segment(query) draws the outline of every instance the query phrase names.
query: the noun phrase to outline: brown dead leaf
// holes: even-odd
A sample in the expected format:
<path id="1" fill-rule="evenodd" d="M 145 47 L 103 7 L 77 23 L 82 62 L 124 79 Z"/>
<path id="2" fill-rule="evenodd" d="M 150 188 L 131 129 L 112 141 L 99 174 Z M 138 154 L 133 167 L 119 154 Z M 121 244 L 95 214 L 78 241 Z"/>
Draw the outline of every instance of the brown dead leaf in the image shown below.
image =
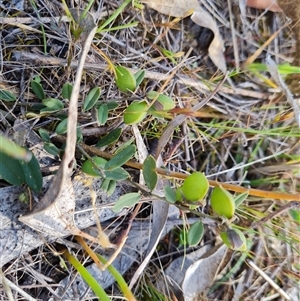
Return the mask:
<path id="1" fill-rule="evenodd" d="M 46 233 L 51 235 L 55 233 L 60 236 L 61 232 L 68 228 L 68 231 L 76 230 L 73 223 L 73 216 L 75 205 L 75 198 L 73 198 L 67 194 L 66 198 L 62 197 L 62 192 L 72 189 L 72 185 L 70 178 L 73 169 L 77 135 L 76 133 L 78 98 L 82 73 L 83 71 L 84 63 L 94 36 L 96 30 L 95 26 L 92 30 L 90 27 L 85 29 L 89 32 L 88 36 L 84 35 L 82 40 L 83 48 L 80 59 L 74 84 L 74 87 L 71 96 L 69 107 L 67 130 L 67 137 L 64 157 L 59 168 L 59 169 L 46 193 L 31 213 L 20 217 L 19 220 L 35 230 Z M 64 220 L 65 215 L 70 216 L 70 220 Z"/>
<path id="2" fill-rule="evenodd" d="M 197 0 L 188 0 L 184 1 L 180 0 L 142 0 L 141 2 L 146 4 L 153 9 L 161 13 L 174 17 L 184 17 L 188 15 L 191 11 L 193 12 L 191 16 L 192 21 L 200 26 L 208 28 L 214 32 L 214 38 L 209 47 L 208 50 L 209 55 L 214 64 L 224 73 L 226 73 L 226 64 L 225 59 L 223 53 L 224 46 L 223 41 L 221 37 L 216 23 L 212 17 L 207 12 L 202 9 Z"/>

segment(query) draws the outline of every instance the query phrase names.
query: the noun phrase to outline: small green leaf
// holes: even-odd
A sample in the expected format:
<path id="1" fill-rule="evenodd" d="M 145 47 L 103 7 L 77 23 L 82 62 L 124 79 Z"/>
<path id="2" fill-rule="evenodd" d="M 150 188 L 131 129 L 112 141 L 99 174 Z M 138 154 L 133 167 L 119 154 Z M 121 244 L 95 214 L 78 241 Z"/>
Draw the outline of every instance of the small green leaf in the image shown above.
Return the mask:
<path id="1" fill-rule="evenodd" d="M 46 98 L 48 99 L 44 99 L 43 98 L 42 103 L 47 107 L 40 110 L 42 112 L 53 112 L 62 110 L 64 107 L 63 103 L 58 99 L 52 98 Z"/>
<path id="2" fill-rule="evenodd" d="M 232 218 L 235 212 L 235 203 L 232 195 L 226 190 L 222 187 L 221 186 L 219 187 L 215 187 L 211 195 L 211 206 L 214 212 L 221 217 L 225 217 L 229 219 Z"/>
<path id="3" fill-rule="evenodd" d="M 145 76 L 145 72 L 144 70 L 140 70 L 134 74 L 134 77 L 136 81 L 136 87 L 139 87 Z"/>
<path id="4" fill-rule="evenodd" d="M 147 186 L 151 191 L 155 189 L 158 180 L 158 176 L 156 170 L 156 161 L 151 154 L 145 160 L 142 167 L 143 171 L 143 175 L 145 182 Z"/>
<path id="5" fill-rule="evenodd" d="M 10 92 L 6 90 L 2 90 L 1 88 L 0 93 L 0 100 L 6 101 L 8 102 L 12 102 L 16 100 L 16 96 Z"/>
<path id="6" fill-rule="evenodd" d="M 184 181 L 183 185 L 182 186 L 182 192 L 186 200 L 193 202 L 202 201 L 206 195 L 208 191 L 209 187 L 209 184 L 207 179 L 203 173 L 199 172 L 195 172 L 187 177 Z"/>
<path id="7" fill-rule="evenodd" d="M 40 168 L 39 163 L 35 157 L 36 156 L 32 155 L 32 159 L 28 162 L 20 161 L 23 171 L 25 178 L 25 182 L 29 187 L 31 189 L 35 192 L 38 193 L 41 191 L 42 187 L 43 179 L 42 181 L 42 176 Z"/>
<path id="8" fill-rule="evenodd" d="M 294 221 L 300 224 L 300 211 L 295 209 L 290 209 L 289 211 L 289 215 L 291 216 Z"/>
<path id="9" fill-rule="evenodd" d="M 120 91 L 127 93 L 129 91 L 133 92 L 136 88 L 136 80 L 133 74 L 126 68 L 122 66 L 117 66 L 116 68 L 115 66 L 116 75 L 116 79 L 115 77 L 117 87 L 118 87 Z"/>
<path id="10" fill-rule="evenodd" d="M 128 146 L 118 153 L 111 159 L 106 163 L 105 168 L 106 171 L 115 169 L 121 166 L 126 163 L 126 162 L 132 158 L 136 151 L 136 149 L 135 145 L 130 145 Z"/>
<path id="11" fill-rule="evenodd" d="M 11 184 L 16 185 L 20 185 L 24 183 L 25 183 L 25 177 L 20 161 L 11 157 L 4 153 L 0 152 L 0 176 L 6 181 Z"/>
<path id="12" fill-rule="evenodd" d="M 132 207 L 140 201 L 141 197 L 140 193 L 129 193 L 120 197 L 116 202 L 112 209 L 116 213 L 121 211 L 124 208 Z"/>
<path id="13" fill-rule="evenodd" d="M 116 101 L 109 101 L 111 102 L 107 102 L 108 110 L 109 111 L 111 111 L 117 108 L 119 105 Z"/>
<path id="14" fill-rule="evenodd" d="M 44 149 L 49 153 L 55 156 L 58 156 L 60 151 L 53 143 L 46 142 L 45 144 L 44 142 Z"/>
<path id="15" fill-rule="evenodd" d="M 151 99 L 156 99 L 156 103 L 157 102 L 162 106 L 161 110 L 170 110 L 174 108 L 175 106 L 175 104 L 172 98 L 168 96 L 161 94 L 155 91 L 150 91 L 147 95 L 148 98 Z"/>
<path id="16" fill-rule="evenodd" d="M 183 198 L 183 196 L 182 187 L 178 187 L 175 192 L 176 196 L 176 201 L 181 202 Z"/>
<path id="17" fill-rule="evenodd" d="M 108 116 L 108 108 L 107 104 L 104 104 L 100 105 L 97 109 L 97 119 L 98 123 L 100 126 L 105 124 L 107 122 Z"/>
<path id="18" fill-rule="evenodd" d="M 45 97 L 44 89 L 43 88 L 39 81 L 40 81 L 40 78 L 36 76 L 34 80 L 31 80 L 31 87 L 34 93 L 38 99 L 43 100 Z"/>
<path id="19" fill-rule="evenodd" d="M 83 111 L 85 112 L 91 109 L 97 102 L 98 101 L 101 94 L 101 89 L 98 87 L 94 87 L 88 94 L 84 101 L 83 107 Z"/>
<path id="20" fill-rule="evenodd" d="M 104 171 L 105 177 L 106 179 L 115 180 L 113 181 L 123 180 L 127 179 L 129 177 L 129 173 L 123 168 L 121 167 L 119 167 L 117 168 L 109 171 L 107 170 Z"/>
<path id="21" fill-rule="evenodd" d="M 147 115 L 147 112 L 149 107 L 146 101 L 142 101 L 140 102 L 134 101 L 136 102 L 131 103 L 126 109 L 124 113 L 124 120 L 125 124 L 131 125 L 134 124 L 141 122 Z"/>
<path id="22" fill-rule="evenodd" d="M 122 130 L 121 128 L 117 128 L 112 131 L 107 135 L 100 140 L 97 144 L 97 147 L 101 147 L 106 146 L 115 142 L 118 141 L 119 138 L 121 134 Z"/>
<path id="23" fill-rule="evenodd" d="M 100 170 L 103 170 L 105 165 L 108 162 L 105 159 L 100 157 L 94 156 L 93 158 L 92 156 L 93 162 L 91 160 L 87 160 L 83 163 L 82 167 L 82 171 L 87 174 L 96 177 L 101 177 L 103 176 Z"/>
<path id="24" fill-rule="evenodd" d="M 235 208 L 238 208 L 247 198 L 249 194 L 250 193 L 246 191 L 246 192 L 243 193 L 239 195 L 234 198 L 235 204 Z"/>
<path id="25" fill-rule="evenodd" d="M 198 245 L 202 238 L 204 234 L 204 226 L 202 222 L 202 221 L 199 220 L 192 225 L 188 232 L 187 237 L 188 244 L 191 246 L 195 246 Z"/>
<path id="26" fill-rule="evenodd" d="M 164 186 L 164 191 L 165 197 L 168 202 L 172 204 L 176 203 L 176 193 L 174 189 L 173 189 L 169 186 Z"/>
<path id="27" fill-rule="evenodd" d="M 41 137 L 43 141 L 48 142 L 50 142 L 50 136 L 49 134 L 45 129 L 41 128 L 38 130 L 40 137 Z"/>
<path id="28" fill-rule="evenodd" d="M 32 155 L 33 154 L 24 148 L 14 143 L 14 142 L 2 135 L 0 135 L 0 152 L 4 153 L 9 156 L 16 159 L 20 159 L 28 162 L 29 161 L 31 160 Z"/>
<path id="29" fill-rule="evenodd" d="M 62 95 L 64 99 L 66 99 L 70 100 L 73 88 L 73 85 L 69 83 L 65 83 L 62 88 Z"/>
<path id="30" fill-rule="evenodd" d="M 224 243 L 228 248 L 239 251 L 246 251 L 247 249 L 247 244 L 246 239 L 243 233 L 238 229 L 229 229 L 225 232 L 222 232 L 220 235 L 221 238 Z"/>
<path id="31" fill-rule="evenodd" d="M 65 134 L 67 131 L 67 126 L 68 118 L 66 118 L 62 120 L 57 126 L 55 132 L 59 135 Z"/>
<path id="32" fill-rule="evenodd" d="M 108 196 L 112 195 L 115 190 L 116 186 L 116 181 L 108 179 L 104 179 L 101 184 L 100 187 L 100 189 L 106 192 Z"/>

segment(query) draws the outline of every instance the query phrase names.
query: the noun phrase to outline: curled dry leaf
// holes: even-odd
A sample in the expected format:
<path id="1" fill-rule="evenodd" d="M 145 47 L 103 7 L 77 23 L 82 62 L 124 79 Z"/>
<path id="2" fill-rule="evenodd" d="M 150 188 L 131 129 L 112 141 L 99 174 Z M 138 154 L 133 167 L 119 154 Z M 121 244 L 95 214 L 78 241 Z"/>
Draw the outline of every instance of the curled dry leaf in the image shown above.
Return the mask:
<path id="1" fill-rule="evenodd" d="M 275 2 L 277 1 L 271 0 L 247 0 L 246 5 L 247 3 L 247 6 L 259 9 L 267 9 L 273 12 L 282 12 L 282 10 L 280 6 Z"/>
<path id="2" fill-rule="evenodd" d="M 214 32 L 214 38 L 209 47 L 208 50 L 209 55 L 214 64 L 223 72 L 226 73 L 226 64 L 223 52 L 224 45 L 221 37 L 216 23 L 212 17 L 208 13 L 202 9 L 197 0 L 188 0 L 184 1 L 180 0 L 142 0 L 141 2 L 146 4 L 153 9 L 154 9 L 161 13 L 174 17 L 184 17 L 192 11 L 193 13 L 191 16 L 192 21 L 200 26 L 208 28 Z"/>

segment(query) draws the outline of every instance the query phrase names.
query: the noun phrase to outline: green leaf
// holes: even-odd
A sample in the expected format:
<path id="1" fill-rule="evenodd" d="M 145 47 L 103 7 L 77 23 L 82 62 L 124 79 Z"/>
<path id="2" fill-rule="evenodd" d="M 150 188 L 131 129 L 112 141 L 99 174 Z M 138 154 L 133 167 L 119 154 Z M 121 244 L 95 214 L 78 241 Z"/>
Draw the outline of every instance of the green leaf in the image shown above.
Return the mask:
<path id="1" fill-rule="evenodd" d="M 45 97 L 44 89 L 43 88 L 39 81 L 40 81 L 40 78 L 36 76 L 34 80 L 31 80 L 31 87 L 34 93 L 38 99 L 43 100 Z"/>
<path id="2" fill-rule="evenodd" d="M 100 126 L 105 124 L 107 122 L 108 116 L 108 108 L 107 104 L 104 104 L 100 105 L 97 109 L 97 119 L 98 123 Z"/>
<path id="3" fill-rule="evenodd" d="M 60 151 L 54 144 L 50 142 L 46 142 L 45 144 L 44 142 L 44 149 L 49 153 L 55 156 L 58 156 L 59 155 L 59 151 Z"/>
<path id="4" fill-rule="evenodd" d="M 116 68 L 115 66 L 116 75 L 116 79 L 115 77 L 117 87 L 118 87 L 120 91 L 127 93 L 129 91 L 133 92 L 136 88 L 136 80 L 133 74 L 126 68 L 122 66 L 117 66 Z"/>
<path id="5" fill-rule="evenodd" d="M 141 197 L 140 193 L 129 193 L 120 197 L 116 202 L 112 209 L 116 213 L 121 211 L 124 208 L 132 207 L 140 201 Z"/>
<path id="6" fill-rule="evenodd" d="M 139 87 L 145 76 L 145 72 L 144 70 L 141 70 L 137 71 L 134 75 L 134 77 L 136 81 L 136 87 Z"/>
<path id="7" fill-rule="evenodd" d="M 199 172 L 195 172 L 187 177 L 184 181 L 184 182 L 182 186 L 182 192 L 187 201 L 193 202 L 202 201 L 206 195 L 208 191 L 209 187 L 209 184 L 207 179 L 203 173 Z"/>
<path id="8" fill-rule="evenodd" d="M 103 176 L 100 170 L 103 170 L 105 165 L 108 162 L 105 159 L 100 157 L 95 156 L 93 157 L 92 158 L 93 162 L 90 160 L 89 159 L 84 162 L 82 166 L 82 171 L 87 174 L 96 177 L 103 177 Z"/>
<path id="9" fill-rule="evenodd" d="M 100 189 L 106 192 L 108 196 L 111 196 L 115 190 L 116 186 L 116 181 L 108 179 L 104 179 L 101 184 L 100 187 Z"/>
<path id="10" fill-rule="evenodd" d="M 28 162 L 20 161 L 23 171 L 25 178 L 25 182 L 34 192 L 38 193 L 41 191 L 43 182 L 42 180 L 42 176 L 40 168 L 39 163 L 35 157 L 36 156 L 32 155 L 32 159 Z"/>
<path id="11" fill-rule="evenodd" d="M 131 125 L 140 122 L 147 116 L 147 112 L 149 108 L 149 107 L 146 101 L 142 101 L 140 102 L 134 101 L 136 102 L 131 103 L 126 109 L 124 113 L 124 120 L 125 124 Z"/>
<path id="12" fill-rule="evenodd" d="M 25 183 L 25 177 L 20 161 L 11 157 L 4 153 L 0 152 L 0 176 L 6 181 L 11 184 L 16 185 L 20 185 L 24 183 Z"/>
<path id="13" fill-rule="evenodd" d="M 232 218 L 235 212 L 235 203 L 232 195 L 226 190 L 222 187 L 221 186 L 219 187 L 215 187 L 212 192 L 211 197 L 211 206 L 214 212 L 221 217 L 225 217 L 229 219 Z"/>
<path id="14" fill-rule="evenodd" d="M 65 83 L 62 88 L 62 95 L 64 99 L 66 99 L 70 100 L 73 88 L 73 85 L 69 83 Z"/>
<path id="15" fill-rule="evenodd" d="M 169 186 L 164 186 L 164 191 L 165 197 L 168 202 L 172 204 L 176 203 L 176 193 L 174 189 L 173 189 Z"/>
<path id="16" fill-rule="evenodd" d="M 291 216 L 294 221 L 300 224 L 300 211 L 295 209 L 290 209 L 289 211 L 289 215 Z"/>
<path id="17" fill-rule="evenodd" d="M 111 101 L 107 103 L 108 109 L 108 111 L 111 111 L 117 108 L 119 105 L 116 101 Z"/>
<path id="18" fill-rule="evenodd" d="M 49 134 L 45 129 L 41 128 L 38 130 L 40 137 L 41 137 L 43 141 L 48 142 L 50 142 L 50 136 Z"/>
<path id="19" fill-rule="evenodd" d="M 91 109 L 97 102 L 98 101 L 101 94 L 101 89 L 98 87 L 94 87 L 88 94 L 84 101 L 83 107 L 83 111 L 85 112 Z"/>
<path id="20" fill-rule="evenodd" d="M 156 102 L 160 103 L 161 107 L 162 106 L 161 110 L 170 110 L 174 108 L 175 106 L 175 104 L 172 98 L 168 96 L 161 94 L 155 91 L 150 91 L 147 95 L 148 98 L 151 99 L 156 99 Z"/>
<path id="21" fill-rule="evenodd" d="M 46 98 L 48 99 L 44 99 L 43 98 L 42 103 L 47 107 L 40 110 L 42 112 L 53 112 L 62 110 L 64 107 L 63 103 L 59 99 L 51 98 Z"/>
<path id="22" fill-rule="evenodd" d="M 225 232 L 221 232 L 220 236 L 226 246 L 231 249 L 241 251 L 246 251 L 247 249 L 247 244 L 246 239 L 243 233 L 238 229 L 229 229 Z"/>
<path id="23" fill-rule="evenodd" d="M 33 154 L 24 148 L 14 143 L 14 142 L 2 135 L 0 135 L 0 152 L 4 153 L 9 156 L 16 159 L 21 159 L 28 162 L 29 161 L 31 160 L 32 155 Z"/>
<path id="24" fill-rule="evenodd" d="M 104 171 L 105 177 L 106 179 L 115 180 L 113 181 L 123 180 L 127 179 L 129 177 L 129 173 L 121 167 L 119 167 L 117 168 L 109 171 L 107 170 Z"/>
<path id="25" fill-rule="evenodd" d="M 247 191 L 239 195 L 234 198 L 235 204 L 235 208 L 237 208 L 248 198 L 249 192 L 248 193 Z"/>
<path id="26" fill-rule="evenodd" d="M 106 163 L 105 168 L 106 171 L 115 169 L 121 166 L 126 163 L 126 162 L 132 158 L 136 151 L 136 149 L 135 145 L 130 145 L 128 146 L 118 153 L 111 159 Z"/>
<path id="27" fill-rule="evenodd" d="M 62 120 L 57 126 L 55 132 L 59 135 L 65 134 L 67 131 L 67 126 L 68 118 L 66 118 Z"/>
<path id="28" fill-rule="evenodd" d="M 1 88 L 0 93 L 0 100 L 6 101 L 8 102 L 12 102 L 16 100 L 16 96 L 10 92 L 6 90 L 2 90 Z"/>
<path id="29" fill-rule="evenodd" d="M 143 164 L 142 171 L 143 169 L 143 175 L 145 182 L 147 186 L 151 191 L 155 189 L 158 180 L 158 176 L 156 170 L 156 161 L 152 155 L 149 155 L 145 160 Z"/>
<path id="30" fill-rule="evenodd" d="M 121 134 L 122 130 L 121 128 L 117 128 L 112 131 L 107 135 L 100 140 L 97 144 L 97 147 L 101 147 L 106 146 L 115 142 L 118 141 L 119 138 Z"/>
<path id="31" fill-rule="evenodd" d="M 204 226 L 202 222 L 202 221 L 199 220 L 192 225 L 188 232 L 187 237 L 188 244 L 191 246 L 195 246 L 198 245 L 202 238 L 204 234 Z"/>

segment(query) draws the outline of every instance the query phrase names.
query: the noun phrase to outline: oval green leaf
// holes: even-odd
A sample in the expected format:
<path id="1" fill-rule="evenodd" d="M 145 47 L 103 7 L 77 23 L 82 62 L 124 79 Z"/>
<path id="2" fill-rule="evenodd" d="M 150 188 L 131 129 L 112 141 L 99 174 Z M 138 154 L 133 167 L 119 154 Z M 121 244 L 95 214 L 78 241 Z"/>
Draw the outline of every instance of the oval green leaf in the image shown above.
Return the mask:
<path id="1" fill-rule="evenodd" d="M 195 246 L 198 245 L 202 238 L 204 234 L 204 226 L 202 222 L 202 221 L 199 220 L 192 225 L 188 232 L 187 237 L 188 244 L 191 246 Z"/>
<path id="2" fill-rule="evenodd" d="M 22 167 L 25 178 L 25 182 L 29 187 L 31 189 L 35 192 L 38 193 L 41 191 L 42 187 L 43 179 L 42 181 L 42 176 L 40 168 L 39 163 L 33 154 L 32 155 L 32 159 L 28 162 L 20 161 L 21 167 Z"/>
<path id="3" fill-rule="evenodd" d="M 101 94 L 101 89 L 98 87 L 94 87 L 88 94 L 84 101 L 83 107 L 83 111 L 85 112 L 91 109 L 97 102 L 98 101 Z"/>
<path id="4" fill-rule="evenodd" d="M 247 192 L 245 192 L 241 194 L 240 194 L 234 198 L 235 204 L 235 208 L 238 208 L 247 198 L 249 194 L 249 192 L 245 191 Z"/>
<path id="5" fill-rule="evenodd" d="M 101 177 L 103 176 L 100 170 L 103 170 L 105 165 L 107 162 L 108 161 L 103 158 L 99 157 L 95 156 L 96 157 L 92 157 L 93 162 L 90 160 L 89 159 L 84 162 L 82 166 L 82 171 L 87 174 L 96 177 Z"/>
<path id="6" fill-rule="evenodd" d="M 62 120 L 57 126 L 55 132 L 60 135 L 65 134 L 67 131 L 67 126 L 68 118 L 66 118 Z"/>
<path id="7" fill-rule="evenodd" d="M 134 74 L 134 75 L 136 82 L 136 87 L 140 87 L 139 86 L 143 80 L 145 76 L 145 71 L 143 70 L 139 70 L 139 71 Z"/>
<path id="8" fill-rule="evenodd" d="M 16 159 L 20 159 L 25 161 L 27 162 L 31 160 L 32 155 L 33 154 L 24 148 L 16 144 L 11 140 L 2 135 L 0 135 L 0 152 L 5 153 L 9 156 Z"/>
<path id="9" fill-rule="evenodd" d="M 6 181 L 11 184 L 16 185 L 20 185 L 24 183 L 25 183 L 25 177 L 20 161 L 11 157 L 4 153 L 0 152 L 0 176 Z"/>
<path id="10" fill-rule="evenodd" d="M 117 66 L 116 68 L 115 66 L 116 75 L 116 79 L 115 77 L 117 87 L 118 87 L 120 91 L 125 92 L 125 93 L 131 91 L 131 92 L 135 91 L 136 87 L 136 80 L 133 74 L 126 68 L 122 66 Z"/>
<path id="11" fill-rule="evenodd" d="M 0 100 L 6 101 L 8 102 L 12 102 L 16 100 L 16 96 L 10 92 L 6 90 L 2 90 L 1 88 L 0 93 Z"/>
<path id="12" fill-rule="evenodd" d="M 46 142 L 45 144 L 44 142 L 44 149 L 49 153 L 55 156 L 58 156 L 59 155 L 59 151 L 60 151 L 54 144 L 50 142 Z"/>
<path id="13" fill-rule="evenodd" d="M 129 193 L 120 197 L 116 202 L 112 209 L 116 213 L 121 211 L 124 208 L 128 208 L 133 206 L 139 202 L 141 198 L 141 197 L 140 193 Z"/>
<path id="14" fill-rule="evenodd" d="M 166 186 L 165 185 L 164 190 L 165 197 L 168 202 L 172 204 L 176 203 L 177 199 L 176 198 L 176 193 L 170 186 Z"/>
<path id="15" fill-rule="evenodd" d="M 209 187 L 209 184 L 207 179 L 203 173 L 199 172 L 195 172 L 187 177 L 184 181 L 184 182 L 181 188 L 182 188 L 182 192 L 187 201 L 193 202 L 202 201 L 206 195 L 208 191 Z"/>
<path id="16" fill-rule="evenodd" d="M 73 88 L 73 85 L 69 83 L 65 83 L 62 88 L 62 95 L 64 99 L 66 99 L 70 100 Z"/>
<path id="17" fill-rule="evenodd" d="M 116 101 L 111 101 L 107 103 L 108 109 L 108 111 L 111 111 L 117 108 L 119 105 Z"/>
<path id="18" fill-rule="evenodd" d="M 111 159 L 106 163 L 105 168 L 106 171 L 111 170 L 113 170 L 121 166 L 126 163 L 126 162 L 132 158 L 136 151 L 136 149 L 135 145 L 130 145 L 128 146 L 118 153 Z"/>
<path id="19" fill-rule="evenodd" d="M 116 181 L 108 179 L 104 179 L 101 184 L 100 187 L 100 189 L 106 192 L 108 196 L 111 196 L 115 190 L 116 186 Z"/>
<path id="20" fill-rule="evenodd" d="M 224 243 L 228 248 L 239 251 L 246 251 L 247 249 L 247 244 L 245 236 L 239 229 L 229 229 L 225 232 L 222 232 L 220 235 L 221 238 Z"/>
<path id="21" fill-rule="evenodd" d="M 107 179 L 114 180 L 114 181 L 123 180 L 127 179 L 129 177 L 129 173 L 123 168 L 122 167 L 118 167 L 118 168 L 111 170 L 105 170 L 104 172 L 106 180 Z"/>
<path id="22" fill-rule="evenodd" d="M 140 102 L 134 101 L 136 102 L 131 103 L 126 109 L 124 113 L 124 120 L 125 124 L 132 125 L 140 122 L 147 116 L 147 112 L 149 107 L 146 101 L 142 101 Z"/>
<path id="23" fill-rule="evenodd" d="M 158 180 L 158 176 L 156 170 L 156 161 L 152 155 L 149 155 L 145 160 L 143 164 L 142 171 L 143 169 L 143 175 L 145 182 L 147 186 L 151 191 L 155 189 Z"/>
<path id="24" fill-rule="evenodd" d="M 211 195 L 211 206 L 214 212 L 221 217 L 225 217 L 229 219 L 232 218 L 235 212 L 235 204 L 233 196 L 226 190 L 223 187 L 219 186 L 221 187 L 215 187 Z"/>
<path id="25" fill-rule="evenodd" d="M 52 98 L 46 98 L 48 99 L 43 99 L 42 102 L 46 107 L 47 108 L 43 108 L 39 111 L 44 112 L 53 112 L 62 110 L 64 107 L 63 103 L 58 99 Z"/>
<path id="26" fill-rule="evenodd" d="M 31 87 L 34 93 L 38 99 L 42 100 L 46 97 L 45 96 L 44 90 L 41 84 L 36 80 L 32 80 L 31 83 Z"/>
<path id="27" fill-rule="evenodd" d="M 97 119 L 98 123 L 100 126 L 105 124 L 107 122 L 108 116 L 108 108 L 107 104 L 104 104 L 100 105 L 97 109 Z"/>
<path id="28" fill-rule="evenodd" d="M 40 137 L 41 137 L 43 141 L 48 142 L 50 142 L 50 136 L 49 134 L 45 129 L 41 128 L 38 130 Z"/>
<path id="29" fill-rule="evenodd" d="M 148 98 L 151 99 L 156 99 L 156 103 L 157 102 L 161 105 L 161 109 L 159 108 L 161 110 L 170 110 L 174 108 L 175 106 L 175 104 L 172 98 L 163 94 L 159 94 L 158 92 L 154 91 L 150 91 L 147 95 Z"/>
<path id="30" fill-rule="evenodd" d="M 107 135 L 100 140 L 97 144 L 97 147 L 101 147 L 106 146 L 115 142 L 118 141 L 119 138 L 121 134 L 122 130 L 121 128 L 117 128 L 112 131 Z"/>

